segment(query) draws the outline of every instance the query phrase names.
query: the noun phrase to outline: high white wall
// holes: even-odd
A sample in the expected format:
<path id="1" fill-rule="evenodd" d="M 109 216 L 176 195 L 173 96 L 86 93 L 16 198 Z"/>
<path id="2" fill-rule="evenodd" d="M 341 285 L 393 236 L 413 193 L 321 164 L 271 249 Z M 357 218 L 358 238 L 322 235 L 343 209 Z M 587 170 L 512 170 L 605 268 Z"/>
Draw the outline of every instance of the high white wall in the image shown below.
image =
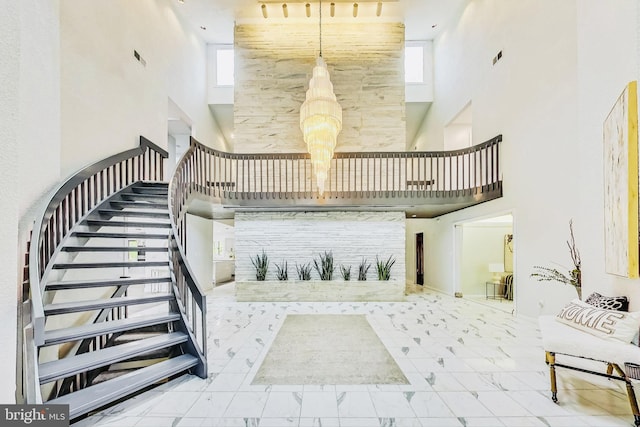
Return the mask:
<path id="1" fill-rule="evenodd" d="M 143 135 L 162 147 L 167 147 L 167 123 L 169 98 L 185 112 L 193 126 L 193 135 L 205 144 L 219 148 L 222 141 L 206 101 L 206 45 L 199 35 L 182 21 L 173 8 L 176 3 L 169 0 L 95 0 L 85 1 L 61 0 L 62 137 L 64 142 L 62 168 L 65 175 L 89 163 L 138 145 L 139 135 Z M 145 67 L 133 57 L 135 49 L 147 63 Z"/>
<path id="2" fill-rule="evenodd" d="M 593 0 L 578 2 L 578 77 L 579 86 L 577 111 L 579 124 L 577 135 L 581 145 L 576 161 L 582 166 L 579 171 L 580 186 L 578 190 L 581 215 L 577 216 L 575 225 L 576 235 L 583 261 L 584 297 L 594 290 L 606 295 L 629 295 L 631 299 L 631 310 L 640 310 L 640 280 L 625 279 L 605 273 L 604 246 L 604 199 L 602 125 L 613 104 L 628 81 L 640 79 L 640 4 L 632 0 L 614 2 L 616 7 Z M 591 28 L 593 22 L 603 23 L 595 33 Z"/>
<path id="3" fill-rule="evenodd" d="M 531 0 L 512 2 L 504 0 L 470 1 L 457 23 L 450 25 L 435 42 L 435 99 L 422 128 L 418 149 L 437 149 L 442 147 L 444 125 L 469 101 L 474 102 L 473 141 L 478 143 L 498 134 L 504 134 L 501 164 L 504 183 L 504 198 L 444 216 L 426 225 L 431 248 L 441 262 L 427 269 L 427 283 L 443 291 L 452 294 L 453 271 L 454 225 L 472 218 L 491 216 L 509 211 L 514 212 L 515 258 L 514 263 L 518 312 L 527 316 L 556 312 L 568 300 L 577 296 L 572 287 L 548 282 L 537 282 L 529 277 L 534 265 L 549 265 L 552 261 L 570 268 L 571 263 L 566 245 L 569 219 L 573 218 L 578 247 L 582 251 L 584 292 L 623 293 L 631 297 L 633 310 L 640 309 L 640 282 L 614 278 L 605 274 L 603 256 L 602 123 L 611 106 L 628 81 L 638 78 L 638 3 L 632 0 L 621 0 L 616 2 Z M 504 56 L 494 67 L 491 60 L 500 49 Z"/>
<path id="4" fill-rule="evenodd" d="M 0 180 L 4 183 L 0 187 L 2 221 L 0 223 L 0 231 L 3 237 L 3 243 L 0 247 L 0 264 L 4 273 L 0 287 L 0 321 L 3 326 L 0 330 L 0 340 L 6 344 L 5 349 L 0 355 L 0 373 L 6 386 L 0 390 L 0 402 L 7 403 L 15 402 L 14 398 L 16 373 L 14 368 L 16 361 L 15 351 L 16 335 L 16 286 L 18 282 L 18 239 L 19 207 L 16 202 L 20 201 L 18 184 L 19 167 L 16 161 L 19 151 L 19 89 L 18 85 L 20 78 L 20 4 L 11 2 L 6 4 L 0 17 L 0 73 L 3 77 L 3 83 L 0 87 L 0 138 L 2 145 L 0 152 Z"/>
<path id="5" fill-rule="evenodd" d="M 455 124 L 444 127 L 444 150 L 455 150 L 468 147 L 472 145 L 472 126 L 465 124 Z"/>
<path id="6" fill-rule="evenodd" d="M 187 214 L 187 255 L 189 264 L 193 271 L 200 286 L 205 290 L 213 288 L 213 221 L 209 219 L 203 218 L 195 215 Z"/>
<path id="7" fill-rule="evenodd" d="M 0 153 L 0 207 L 2 244 L 0 248 L 0 263 L 3 273 L 0 284 L 0 338 L 5 350 L 0 353 L 0 375 L 4 386 L 0 391 L 0 402 L 7 403 L 14 401 L 16 370 L 16 353 L 22 350 L 16 348 L 16 316 L 18 287 L 22 281 L 22 261 L 34 214 L 41 200 L 58 179 L 60 168 L 60 146 L 59 41 L 58 0 L 43 2 L 36 0 L 26 0 L 4 4 L 0 18 L 0 73 L 2 80 L 0 87 L 0 137 L 2 149 Z"/>
<path id="8" fill-rule="evenodd" d="M 301 265 L 318 259 L 318 255 L 327 251 L 333 251 L 335 269 L 334 279 L 341 280 L 340 265 L 351 266 L 351 280 L 357 279 L 359 264 L 364 257 L 371 265 L 368 274 L 368 280 L 377 280 L 375 267 L 376 255 L 385 262 L 391 255 L 397 260 L 391 270 L 391 279 L 405 281 L 405 220 L 403 212 L 332 212 L 267 212 L 259 213 L 237 212 L 235 217 L 236 281 L 255 280 L 255 270 L 250 260 L 265 250 L 270 262 L 266 280 L 276 280 L 276 270 L 275 263 L 281 264 L 283 260 L 288 262 L 289 279 L 297 279 L 295 264 Z M 311 279 L 320 279 L 314 268 Z"/>

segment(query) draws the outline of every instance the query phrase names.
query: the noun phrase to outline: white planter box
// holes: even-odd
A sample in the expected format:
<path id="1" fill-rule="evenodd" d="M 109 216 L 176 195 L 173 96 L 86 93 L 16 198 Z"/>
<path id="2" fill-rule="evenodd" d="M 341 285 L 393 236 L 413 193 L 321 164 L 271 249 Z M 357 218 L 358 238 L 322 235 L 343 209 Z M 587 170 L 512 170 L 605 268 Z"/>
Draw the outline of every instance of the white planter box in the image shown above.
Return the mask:
<path id="1" fill-rule="evenodd" d="M 405 283 L 396 280 L 384 281 L 373 280 L 369 281 L 329 281 L 311 280 L 307 281 L 290 280 L 286 281 L 242 281 L 236 282 L 236 301 L 322 301 L 327 302 L 350 301 L 354 302 L 377 301 L 403 301 L 405 294 Z"/>

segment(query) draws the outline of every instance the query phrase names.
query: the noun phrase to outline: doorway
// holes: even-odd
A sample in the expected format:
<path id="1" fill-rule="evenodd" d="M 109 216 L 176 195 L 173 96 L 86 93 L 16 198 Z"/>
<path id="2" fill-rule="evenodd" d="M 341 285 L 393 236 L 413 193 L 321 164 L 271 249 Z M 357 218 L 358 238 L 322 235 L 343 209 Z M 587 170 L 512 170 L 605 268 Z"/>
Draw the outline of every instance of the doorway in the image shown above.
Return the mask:
<path id="1" fill-rule="evenodd" d="M 461 291 L 463 298 L 484 304 L 508 312 L 514 313 L 514 300 L 516 282 L 514 278 L 514 257 L 515 253 L 513 219 L 512 214 L 506 214 L 457 224 L 456 255 L 457 290 Z"/>
<path id="2" fill-rule="evenodd" d="M 185 113 L 170 99 L 168 101 L 168 147 L 169 159 L 168 176 L 172 176 L 176 165 L 179 160 L 189 147 L 192 134 L 192 128 L 191 121 Z"/>
<path id="3" fill-rule="evenodd" d="M 417 233 L 416 236 L 416 285 L 424 285 L 424 252 L 423 248 L 424 244 L 423 240 L 424 238 L 423 233 Z"/>

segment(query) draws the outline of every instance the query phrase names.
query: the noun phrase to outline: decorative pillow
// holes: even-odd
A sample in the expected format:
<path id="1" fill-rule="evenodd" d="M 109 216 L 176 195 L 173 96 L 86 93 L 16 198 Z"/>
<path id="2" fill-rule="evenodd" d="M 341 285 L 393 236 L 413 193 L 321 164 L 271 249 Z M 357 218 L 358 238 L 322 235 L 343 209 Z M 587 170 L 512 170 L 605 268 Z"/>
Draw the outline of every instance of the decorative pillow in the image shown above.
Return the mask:
<path id="1" fill-rule="evenodd" d="M 580 330 L 605 339 L 616 339 L 626 343 L 630 343 L 637 333 L 640 326 L 640 312 L 625 312 L 602 309 L 583 302 L 577 299 L 574 299 L 560 311 L 556 318 L 558 321 Z"/>
<path id="2" fill-rule="evenodd" d="M 627 296 L 620 296 L 612 297 L 604 296 L 596 292 L 594 292 L 587 298 L 585 302 L 593 306 L 610 310 L 628 312 L 629 302 Z"/>

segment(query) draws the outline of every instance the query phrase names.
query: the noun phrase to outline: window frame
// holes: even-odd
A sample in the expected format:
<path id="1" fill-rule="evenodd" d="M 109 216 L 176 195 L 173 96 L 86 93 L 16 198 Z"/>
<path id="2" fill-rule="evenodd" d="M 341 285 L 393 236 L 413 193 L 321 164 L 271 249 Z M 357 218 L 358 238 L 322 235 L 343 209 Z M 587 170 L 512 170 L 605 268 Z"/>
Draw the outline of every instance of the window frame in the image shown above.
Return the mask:
<path id="1" fill-rule="evenodd" d="M 405 85 L 422 85 L 426 83 L 426 74 L 425 53 L 426 41 L 406 41 L 405 44 L 403 53 L 404 67 L 404 81 Z M 421 48 L 422 53 L 421 81 L 407 81 L 407 48 Z"/>
<path id="2" fill-rule="evenodd" d="M 215 45 L 214 66 L 213 75 L 214 73 L 214 87 L 233 87 L 235 84 L 235 57 L 234 46 L 230 44 L 225 45 Z M 232 83 L 228 84 L 220 84 L 219 73 L 219 51 L 232 51 L 232 56 L 233 62 L 231 71 Z"/>

